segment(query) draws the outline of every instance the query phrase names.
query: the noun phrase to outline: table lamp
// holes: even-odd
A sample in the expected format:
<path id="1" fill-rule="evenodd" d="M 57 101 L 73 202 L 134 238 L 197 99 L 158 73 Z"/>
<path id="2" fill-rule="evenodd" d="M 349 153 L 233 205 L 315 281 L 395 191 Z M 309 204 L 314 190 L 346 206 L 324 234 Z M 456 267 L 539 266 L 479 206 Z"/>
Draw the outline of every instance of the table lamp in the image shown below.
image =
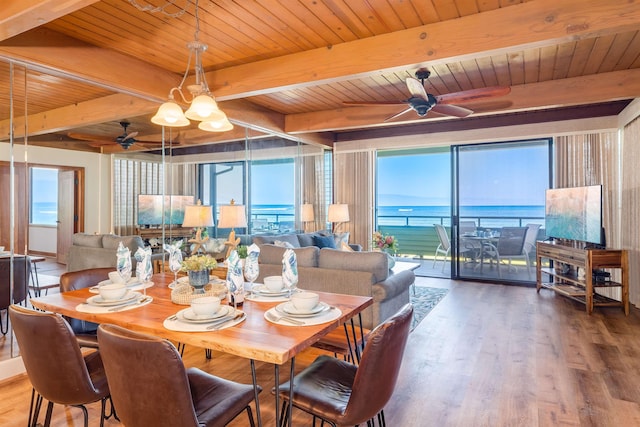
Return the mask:
<path id="1" fill-rule="evenodd" d="M 348 204 L 330 204 L 328 210 L 328 221 L 334 223 L 333 233 L 335 232 L 341 224 L 350 220 L 349 215 Z"/>
<path id="2" fill-rule="evenodd" d="M 225 244 L 228 247 L 225 258 L 228 258 L 232 250 L 236 248 L 240 242 L 240 238 L 236 238 L 234 228 L 238 227 L 241 228 L 247 227 L 247 221 L 244 206 L 242 205 L 236 205 L 234 200 L 232 199 L 229 205 L 220 205 L 220 216 L 218 222 L 218 228 L 231 228 L 228 238 Z"/>
<path id="3" fill-rule="evenodd" d="M 313 205 L 308 203 L 306 203 L 301 205 L 301 220 L 306 233 L 307 223 L 312 222 L 315 220 Z"/>
<path id="4" fill-rule="evenodd" d="M 212 211 L 212 207 L 203 205 L 199 199 L 196 205 L 187 205 L 185 208 L 185 214 L 182 226 L 188 228 L 196 228 L 196 237 L 188 240 L 188 242 L 194 243 L 194 248 L 192 252 L 196 253 L 199 252 L 205 242 L 209 239 L 208 237 L 202 238 L 202 231 L 204 227 L 210 227 L 214 225 Z"/>

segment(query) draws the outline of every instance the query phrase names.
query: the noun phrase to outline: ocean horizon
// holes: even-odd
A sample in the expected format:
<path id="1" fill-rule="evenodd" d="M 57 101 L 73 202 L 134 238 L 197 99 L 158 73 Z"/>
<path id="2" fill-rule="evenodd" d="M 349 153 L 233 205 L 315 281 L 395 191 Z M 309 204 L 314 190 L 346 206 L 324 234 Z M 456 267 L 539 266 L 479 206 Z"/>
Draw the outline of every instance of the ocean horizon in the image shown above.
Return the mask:
<path id="1" fill-rule="evenodd" d="M 516 225 L 521 225 L 520 220 L 527 222 L 535 222 L 544 223 L 545 206 L 533 205 L 482 205 L 478 206 L 460 206 L 460 218 L 474 220 L 478 226 L 493 227 Z M 391 206 L 377 206 L 377 219 L 378 225 L 421 226 L 429 226 L 436 222 L 446 226 L 450 225 L 451 206 L 395 205 Z M 294 205 L 284 205 L 275 204 L 271 205 L 253 205 L 250 210 L 253 217 L 265 218 L 274 221 L 293 221 L 295 212 Z"/>

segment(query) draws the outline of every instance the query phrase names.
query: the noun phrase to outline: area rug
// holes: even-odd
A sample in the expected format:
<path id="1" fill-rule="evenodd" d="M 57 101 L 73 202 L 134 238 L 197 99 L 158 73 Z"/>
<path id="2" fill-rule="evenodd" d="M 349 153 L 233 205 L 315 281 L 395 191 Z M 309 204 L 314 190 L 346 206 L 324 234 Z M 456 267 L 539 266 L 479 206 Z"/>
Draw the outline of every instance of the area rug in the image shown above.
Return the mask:
<path id="1" fill-rule="evenodd" d="M 410 290 L 410 300 L 414 308 L 414 316 L 411 327 L 412 331 L 427 315 L 446 295 L 449 289 L 415 286 L 415 296 L 413 290 Z"/>

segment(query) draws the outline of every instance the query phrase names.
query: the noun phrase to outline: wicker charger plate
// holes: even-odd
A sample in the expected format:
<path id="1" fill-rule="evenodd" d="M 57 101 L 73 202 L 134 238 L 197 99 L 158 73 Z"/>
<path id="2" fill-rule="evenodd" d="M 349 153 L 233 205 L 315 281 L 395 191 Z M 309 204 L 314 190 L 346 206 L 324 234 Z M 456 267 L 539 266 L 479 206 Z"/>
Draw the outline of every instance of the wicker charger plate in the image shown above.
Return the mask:
<path id="1" fill-rule="evenodd" d="M 204 293 L 194 293 L 194 288 L 188 284 L 182 284 L 173 289 L 171 293 L 171 299 L 173 303 L 184 305 L 190 305 L 191 301 L 194 299 L 206 296 L 215 296 L 224 299 L 227 294 L 227 287 L 223 284 L 211 284 L 211 283 L 204 286 Z"/>

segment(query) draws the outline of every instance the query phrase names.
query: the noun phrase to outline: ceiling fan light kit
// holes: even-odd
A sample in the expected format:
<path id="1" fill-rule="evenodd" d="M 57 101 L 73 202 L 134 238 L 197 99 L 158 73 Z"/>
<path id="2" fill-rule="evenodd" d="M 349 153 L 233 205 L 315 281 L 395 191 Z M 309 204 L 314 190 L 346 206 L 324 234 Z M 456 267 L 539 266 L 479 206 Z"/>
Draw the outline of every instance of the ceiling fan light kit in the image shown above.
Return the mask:
<path id="1" fill-rule="evenodd" d="M 207 45 L 198 41 L 199 27 L 198 1 L 195 0 L 195 9 L 196 28 L 194 36 L 194 41 L 186 44 L 190 51 L 186 69 L 180 84 L 169 91 L 169 100 L 161 105 L 156 114 L 152 117 L 151 122 L 159 125 L 171 127 L 181 127 L 188 126 L 192 120 L 201 122 L 198 127 L 203 130 L 211 132 L 220 132 L 229 130 L 233 128 L 226 115 L 219 108 L 207 85 L 201 59 L 202 53 L 207 50 Z M 195 57 L 194 74 L 196 80 L 194 84 L 186 87 L 191 95 L 191 100 L 187 100 L 182 89 L 188 75 L 192 57 Z M 191 105 L 185 113 L 174 99 L 174 92 L 179 93 L 183 101 Z"/>

